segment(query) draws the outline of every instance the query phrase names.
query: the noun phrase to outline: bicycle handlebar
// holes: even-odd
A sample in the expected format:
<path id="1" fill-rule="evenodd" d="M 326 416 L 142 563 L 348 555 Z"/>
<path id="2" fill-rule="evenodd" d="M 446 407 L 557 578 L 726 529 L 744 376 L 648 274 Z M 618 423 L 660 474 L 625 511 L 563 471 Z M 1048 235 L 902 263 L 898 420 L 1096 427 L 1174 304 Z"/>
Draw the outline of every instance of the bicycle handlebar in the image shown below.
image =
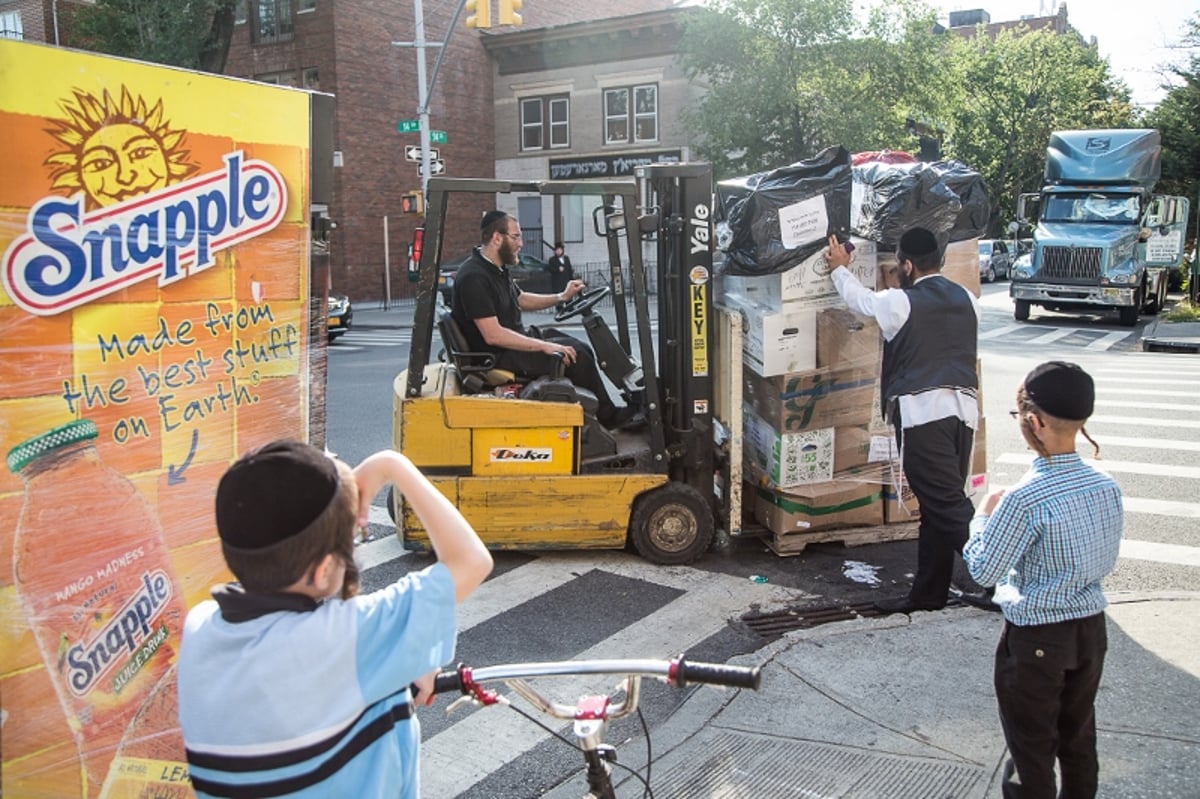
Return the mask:
<path id="1" fill-rule="evenodd" d="M 588 660 L 503 664 L 475 669 L 460 663 L 453 671 L 443 671 L 436 676 L 434 693 L 458 692 L 479 697 L 478 686 L 486 682 L 503 681 L 534 677 L 575 676 L 594 674 L 614 674 L 636 677 L 650 676 L 663 678 L 670 684 L 680 687 L 693 683 L 725 686 L 758 690 L 761 682 L 761 668 L 701 662 L 690 662 L 681 656 L 671 660 L 618 659 L 610 660 Z"/>

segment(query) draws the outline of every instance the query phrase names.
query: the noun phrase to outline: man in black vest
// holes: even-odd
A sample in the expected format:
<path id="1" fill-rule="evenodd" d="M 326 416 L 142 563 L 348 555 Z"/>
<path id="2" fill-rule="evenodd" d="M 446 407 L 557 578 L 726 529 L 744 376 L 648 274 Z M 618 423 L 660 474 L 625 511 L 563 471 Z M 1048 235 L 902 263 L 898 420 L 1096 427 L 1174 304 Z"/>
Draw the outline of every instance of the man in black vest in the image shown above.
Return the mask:
<path id="1" fill-rule="evenodd" d="M 570 299 L 584 290 L 583 280 L 573 279 L 557 294 L 538 294 L 522 291 L 512 279 L 508 267 L 517 262 L 521 232 L 517 220 L 500 210 L 486 212 L 481 221 L 481 243 L 457 271 L 451 305 L 451 314 L 473 351 L 495 353 L 495 367 L 510 371 L 519 376 L 532 378 L 553 374 L 558 356 L 565 362 L 565 375 L 572 383 L 595 394 L 599 402 L 598 422 L 611 429 L 631 428 L 643 423 L 645 418 L 628 406 L 617 407 L 613 402 L 600 374 L 593 352 L 587 344 L 554 328 L 540 330 L 522 325 L 522 311 L 546 310 Z"/>
<path id="2" fill-rule="evenodd" d="M 917 571 L 909 596 L 876 602 L 877 608 L 886 613 L 941 609 L 947 602 L 956 551 L 961 553 L 975 508 L 965 493 L 972 453 L 973 431 L 979 420 L 976 365 L 979 312 L 978 301 L 969 291 L 941 275 L 942 251 L 934 234 L 923 228 L 912 228 L 901 237 L 897 251 L 899 287 L 876 292 L 863 286 L 847 268 L 850 253 L 831 235 L 828 256 L 834 286 L 852 311 L 876 319 L 884 337 L 882 371 L 880 379 L 883 415 L 895 428 L 904 475 L 920 505 Z"/>

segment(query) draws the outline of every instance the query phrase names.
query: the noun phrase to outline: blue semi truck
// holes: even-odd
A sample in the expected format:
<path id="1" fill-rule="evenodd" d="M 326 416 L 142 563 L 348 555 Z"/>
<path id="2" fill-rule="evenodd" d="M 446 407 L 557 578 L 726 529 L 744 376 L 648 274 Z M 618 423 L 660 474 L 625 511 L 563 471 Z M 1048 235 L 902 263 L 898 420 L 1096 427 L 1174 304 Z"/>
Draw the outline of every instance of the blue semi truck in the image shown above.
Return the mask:
<path id="1" fill-rule="evenodd" d="M 1018 206 L 1018 222 L 1034 225 L 1032 258 L 1019 260 L 1012 272 L 1010 290 L 1016 321 L 1028 321 L 1033 305 L 1056 311 L 1116 309 L 1121 325 L 1134 326 L 1141 312 L 1158 313 L 1166 299 L 1170 270 L 1182 263 L 1189 206 L 1187 198 L 1152 194 L 1161 172 L 1161 145 L 1159 132 L 1147 129 L 1057 131 L 1050 136 L 1044 175 L 1045 185 L 1040 193 L 1020 195 Z"/>

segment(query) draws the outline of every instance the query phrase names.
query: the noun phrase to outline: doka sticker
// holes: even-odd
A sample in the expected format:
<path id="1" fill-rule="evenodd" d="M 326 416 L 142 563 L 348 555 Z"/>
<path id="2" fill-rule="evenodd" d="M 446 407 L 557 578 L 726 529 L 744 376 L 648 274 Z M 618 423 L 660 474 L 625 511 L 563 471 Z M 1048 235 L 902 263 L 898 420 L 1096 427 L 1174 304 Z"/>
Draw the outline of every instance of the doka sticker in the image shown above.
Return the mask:
<path id="1" fill-rule="evenodd" d="M 490 461 L 494 463 L 499 462 L 551 462 L 553 453 L 550 448 L 497 447 L 496 447 L 490 449 Z"/>

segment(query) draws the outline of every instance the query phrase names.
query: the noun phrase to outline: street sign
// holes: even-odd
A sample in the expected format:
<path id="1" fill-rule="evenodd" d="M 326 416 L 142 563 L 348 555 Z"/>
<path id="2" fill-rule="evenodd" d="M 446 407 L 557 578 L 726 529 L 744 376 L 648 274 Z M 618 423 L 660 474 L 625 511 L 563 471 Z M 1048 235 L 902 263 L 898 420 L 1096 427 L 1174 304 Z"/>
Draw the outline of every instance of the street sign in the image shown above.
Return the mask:
<path id="1" fill-rule="evenodd" d="M 418 145 L 405 145 L 404 154 L 405 152 L 405 160 L 419 163 L 422 161 L 421 152 L 421 147 Z M 431 161 L 439 159 L 439 151 L 433 147 L 429 149 Z"/>
<path id="2" fill-rule="evenodd" d="M 446 144 L 448 141 L 448 137 L 446 131 L 430 130 L 430 142 L 437 144 Z"/>
<path id="3" fill-rule="evenodd" d="M 430 161 L 430 172 L 431 176 L 436 176 L 444 174 L 446 169 L 444 160 L 440 159 Z M 424 177 L 423 169 L 423 165 L 418 162 L 417 165 L 418 176 Z"/>
<path id="4" fill-rule="evenodd" d="M 400 120 L 397 125 L 398 132 L 403 133 L 415 133 L 420 131 L 420 124 L 419 120 Z"/>

